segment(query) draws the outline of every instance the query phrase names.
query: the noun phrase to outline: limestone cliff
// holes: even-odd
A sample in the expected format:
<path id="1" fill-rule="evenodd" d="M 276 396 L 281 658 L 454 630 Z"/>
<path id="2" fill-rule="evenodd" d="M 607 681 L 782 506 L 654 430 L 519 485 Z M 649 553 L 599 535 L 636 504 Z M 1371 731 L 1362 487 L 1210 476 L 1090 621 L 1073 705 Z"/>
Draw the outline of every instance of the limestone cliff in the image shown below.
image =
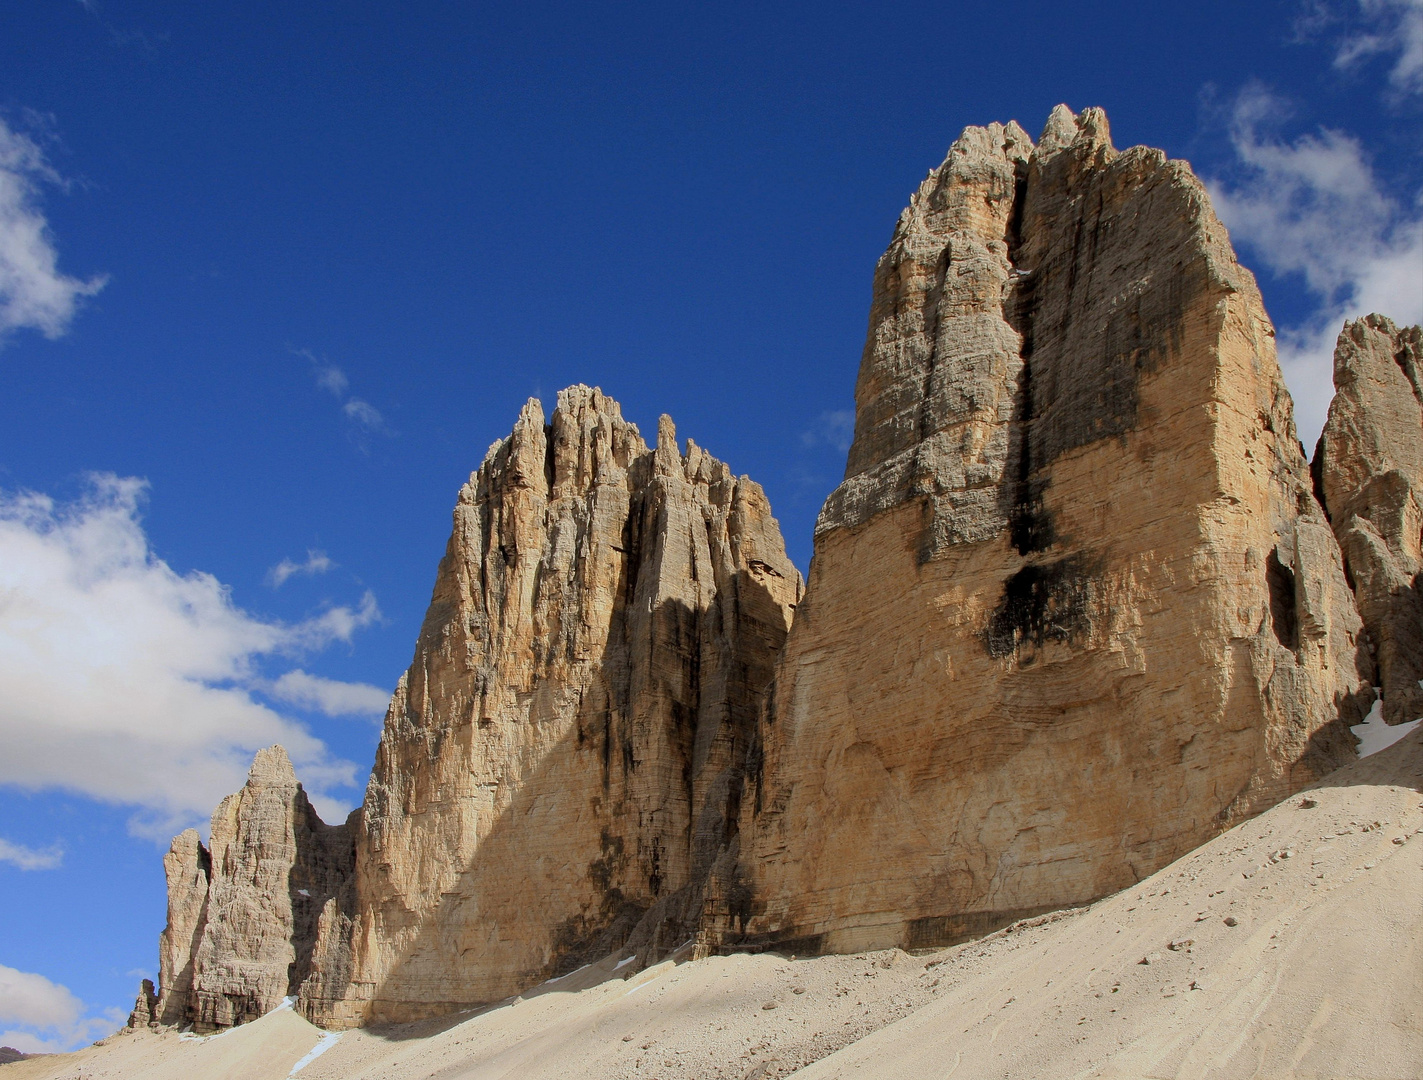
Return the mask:
<path id="1" fill-rule="evenodd" d="M 967 129 L 913 197 L 875 274 L 869 330 L 856 391 L 856 430 L 845 479 L 822 509 L 808 590 L 776 670 L 739 833 L 739 864 L 720 874 L 706 931 L 727 945 L 777 941 L 801 951 L 937 945 L 1039 910 L 1090 900 L 1130 884 L 1354 755 L 1348 729 L 1372 695 L 1360 673 L 1359 624 L 1333 535 L 1315 499 L 1259 294 L 1187 164 L 1145 147 L 1116 151 L 1102 111 L 1057 108 L 1035 146 L 1017 124 Z"/>
<path id="2" fill-rule="evenodd" d="M 738 818 L 741 768 L 761 699 L 802 589 L 761 488 L 689 442 L 681 453 L 671 421 L 663 417 L 654 450 L 602 392 L 578 385 L 562 392 L 551 418 L 530 400 L 510 437 L 496 444 L 458 497 L 453 530 L 410 669 L 400 681 L 387 716 L 358 831 L 354 901 L 328 904 L 300 1007 L 318 1022 L 335 1025 L 430 1015 L 500 998 L 619 948 L 641 922 L 646 936 L 689 937 L 697 924 L 700 883 Z"/>
<path id="3" fill-rule="evenodd" d="M 1335 394 L 1317 449 L 1314 465 L 1321 499 L 1329 513 L 1376 660 L 1386 722 L 1407 722 L 1423 716 L 1423 595 L 1417 578 L 1423 566 L 1420 538 L 1423 529 L 1423 387 L 1419 380 L 1423 359 L 1423 331 L 1417 326 L 1400 328 L 1381 315 L 1374 315 L 1346 324 L 1339 336 L 1334 359 Z"/>
<path id="4" fill-rule="evenodd" d="M 297 780 L 285 751 L 277 745 L 257 753 L 244 789 L 222 801 L 211 820 L 210 847 L 204 847 L 195 829 L 176 837 L 164 861 L 168 885 L 168 922 L 160 940 L 159 998 L 153 1014 L 162 1023 L 209 1031 L 256 1019 L 296 992 L 308 976 L 318 919 L 327 900 L 344 889 L 354 873 L 351 823 L 330 827 L 320 821 Z"/>

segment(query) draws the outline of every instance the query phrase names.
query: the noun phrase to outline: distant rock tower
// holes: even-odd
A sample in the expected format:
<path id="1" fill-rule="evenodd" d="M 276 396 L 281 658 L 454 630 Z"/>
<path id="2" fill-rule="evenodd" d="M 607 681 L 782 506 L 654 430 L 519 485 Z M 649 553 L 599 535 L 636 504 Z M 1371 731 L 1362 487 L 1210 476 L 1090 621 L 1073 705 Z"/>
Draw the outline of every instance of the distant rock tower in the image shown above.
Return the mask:
<path id="1" fill-rule="evenodd" d="M 641 925 L 641 943 L 670 948 L 695 933 L 707 871 L 737 822 L 744 760 L 762 697 L 803 587 L 761 488 L 689 442 L 682 453 L 670 418 L 662 417 L 654 450 L 601 391 L 578 385 L 560 393 L 551 418 L 530 400 L 510 437 L 496 444 L 460 494 L 453 529 L 411 667 L 398 686 L 386 720 L 357 835 L 356 904 L 326 913 L 301 1009 L 326 1025 L 412 1019 L 498 999 L 620 948 Z"/>
<path id="2" fill-rule="evenodd" d="M 1423 328 L 1397 326 L 1377 313 L 1345 325 L 1338 339 L 1334 361 L 1335 395 L 1319 442 L 1314 463 L 1320 496 L 1330 516 L 1377 663 L 1384 719 L 1394 724 L 1423 718 L 1423 585 L 1418 577 L 1423 570 L 1423 372 Z"/>

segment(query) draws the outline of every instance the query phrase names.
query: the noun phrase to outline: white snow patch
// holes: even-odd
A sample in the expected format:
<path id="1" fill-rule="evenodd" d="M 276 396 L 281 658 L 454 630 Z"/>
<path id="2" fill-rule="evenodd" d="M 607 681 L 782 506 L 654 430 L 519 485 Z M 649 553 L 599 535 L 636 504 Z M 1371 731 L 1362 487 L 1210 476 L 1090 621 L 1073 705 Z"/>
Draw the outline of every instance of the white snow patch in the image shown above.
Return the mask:
<path id="1" fill-rule="evenodd" d="M 1357 751 L 1360 758 L 1366 757 L 1385 749 L 1403 738 L 1418 726 L 1423 719 L 1390 726 L 1382 720 L 1382 698 L 1376 698 L 1363 723 L 1350 727 L 1351 732 L 1361 741 Z"/>
<path id="2" fill-rule="evenodd" d="M 292 1077 L 339 1041 L 343 1032 L 328 1032 L 323 1034 L 316 1044 L 305 1056 L 295 1063 L 288 1075 Z"/>
<path id="3" fill-rule="evenodd" d="M 306 889 L 298 889 L 297 892 L 301 896 L 310 898 L 311 893 Z"/>
<path id="4" fill-rule="evenodd" d="M 635 955 L 626 958 L 618 962 L 615 966 L 614 970 L 619 969 L 632 962 L 636 959 Z"/>
<path id="5" fill-rule="evenodd" d="M 582 971 L 592 966 L 592 963 L 584 965 L 577 969 L 562 976 L 555 977 L 545 981 L 544 985 L 548 985 L 568 979 Z"/>

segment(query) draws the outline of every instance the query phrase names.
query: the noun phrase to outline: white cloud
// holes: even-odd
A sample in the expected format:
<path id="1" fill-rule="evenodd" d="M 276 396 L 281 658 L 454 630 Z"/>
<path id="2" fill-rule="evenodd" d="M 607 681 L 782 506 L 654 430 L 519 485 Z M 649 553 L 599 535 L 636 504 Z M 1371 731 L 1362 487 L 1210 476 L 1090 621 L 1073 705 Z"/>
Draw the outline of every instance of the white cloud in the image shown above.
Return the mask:
<path id="1" fill-rule="evenodd" d="M 1355 67 L 1365 59 L 1377 55 L 1390 55 L 1394 59 L 1389 74 L 1389 82 L 1393 91 L 1400 96 L 1423 93 L 1423 0 L 1359 0 L 1358 7 L 1364 26 L 1347 34 L 1339 44 L 1336 53 L 1335 66 L 1341 68 Z"/>
<path id="2" fill-rule="evenodd" d="M 344 396 L 349 388 L 349 379 L 341 369 L 333 365 L 322 365 L 318 363 L 315 371 L 317 385 L 339 399 Z"/>
<path id="3" fill-rule="evenodd" d="M 138 516 L 146 485 L 138 480 L 98 475 L 83 498 L 66 507 L 36 493 L 0 493 L 0 746 L 0 783 L 29 790 L 62 789 L 139 809 L 130 826 L 136 833 L 163 839 L 179 827 L 205 822 L 219 798 L 240 788 L 255 750 L 277 742 L 286 747 L 323 814 L 345 813 L 328 790 L 355 782 L 355 763 L 336 759 L 302 725 L 253 698 L 264 682 L 256 662 L 300 655 L 345 640 L 381 617 L 373 596 L 367 592 L 358 608 L 336 607 L 296 624 L 264 620 L 235 607 L 226 587 L 205 572 L 177 573 L 152 553 Z"/>
<path id="4" fill-rule="evenodd" d="M 58 258 L 47 221 L 40 208 L 40 192 L 45 185 L 64 187 L 64 181 L 50 165 L 40 145 L 28 135 L 14 130 L 0 117 L 0 342 L 12 331 L 23 328 L 37 329 L 50 338 L 57 338 L 67 330 L 81 298 L 98 292 L 108 279 L 100 275 L 86 281 L 61 273 L 57 267 Z"/>
<path id="5" fill-rule="evenodd" d="M 270 569 L 267 576 L 269 584 L 274 588 L 278 588 L 294 575 L 313 576 L 326 573 L 337 565 L 322 551 L 308 549 L 307 558 L 304 562 L 298 563 L 289 558 L 285 558 L 278 564 Z"/>
<path id="6" fill-rule="evenodd" d="M 843 453 L 848 453 L 853 439 L 855 418 L 854 410 L 834 410 L 822 412 L 811 429 L 802 433 L 801 438 L 803 445 L 810 447 L 825 445 L 830 446 Z"/>
<path id="7" fill-rule="evenodd" d="M 9 1045 L 27 1053 L 49 1053 L 70 1050 L 114 1031 L 124 1020 L 119 1010 L 108 1009 L 101 1016 L 86 1016 L 85 1004 L 65 987 L 39 975 L 0 965 L 0 1024 L 16 1024 L 21 1028 L 0 1031 L 0 1044 Z"/>
<path id="8" fill-rule="evenodd" d="M 341 402 L 342 413 L 360 429 L 361 435 L 372 434 L 390 434 L 382 413 L 375 407 L 365 400 L 349 395 L 350 381 L 342 369 L 307 349 L 290 349 L 293 354 L 304 358 L 310 362 L 317 385 Z M 360 439 L 360 445 L 365 449 L 364 439 Z"/>
<path id="9" fill-rule="evenodd" d="M 385 430 L 385 423 L 382 414 L 366 401 L 356 398 L 350 398 L 343 406 L 343 413 L 366 430 L 372 432 L 379 432 Z"/>
<path id="10" fill-rule="evenodd" d="M 1326 129 L 1286 142 L 1269 131 L 1285 114 L 1284 102 L 1254 85 L 1241 93 L 1234 106 L 1230 134 L 1240 173 L 1234 182 L 1210 182 L 1214 205 L 1237 242 L 1243 244 L 1277 275 L 1299 275 L 1316 303 L 1310 316 L 1295 325 L 1280 328 L 1279 355 L 1294 402 L 1300 437 L 1311 451 L 1322 427 L 1332 394 L 1333 346 L 1344 320 L 1377 311 L 1401 323 L 1423 322 L 1423 204 L 1401 205 L 1383 191 L 1359 142 L 1346 133 Z"/>
<path id="11" fill-rule="evenodd" d="M 391 692 L 369 684 L 343 682 L 309 674 L 300 668 L 286 673 L 269 685 L 266 691 L 274 698 L 301 708 L 331 716 L 363 716 L 377 718 L 384 714 L 391 696 Z"/>
<path id="12" fill-rule="evenodd" d="M 37 850 L 0 838 L 0 863 L 8 862 L 24 871 L 51 869 L 57 868 L 62 863 L 63 849 L 57 845 L 43 850 Z"/>

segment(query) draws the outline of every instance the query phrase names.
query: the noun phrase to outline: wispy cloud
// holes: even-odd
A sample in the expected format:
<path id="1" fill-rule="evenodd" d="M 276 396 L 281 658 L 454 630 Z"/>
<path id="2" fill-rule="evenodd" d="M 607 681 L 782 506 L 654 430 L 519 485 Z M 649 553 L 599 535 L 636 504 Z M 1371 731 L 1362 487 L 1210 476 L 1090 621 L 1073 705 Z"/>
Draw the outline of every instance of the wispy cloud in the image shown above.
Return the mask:
<path id="1" fill-rule="evenodd" d="M 817 418 L 812 427 L 801 434 L 802 444 L 807 447 L 829 446 L 842 453 L 848 453 L 853 439 L 855 418 L 854 410 L 834 410 L 822 412 Z"/>
<path id="2" fill-rule="evenodd" d="M 345 396 L 349 388 L 349 379 L 339 367 L 319 361 L 308 351 L 303 350 L 301 354 L 308 357 L 313 363 L 317 385 L 339 399 Z"/>
<path id="3" fill-rule="evenodd" d="M 1232 110 L 1229 131 L 1236 162 L 1232 177 L 1209 181 L 1213 202 L 1235 239 L 1278 276 L 1297 275 L 1315 302 L 1312 312 L 1294 325 L 1280 327 L 1279 354 L 1294 401 L 1301 438 L 1311 448 L 1322 427 L 1332 395 L 1332 353 L 1343 320 L 1376 311 L 1406 324 L 1423 320 L 1423 200 L 1402 205 L 1383 190 L 1359 141 L 1345 132 L 1325 128 L 1287 141 L 1277 133 L 1289 114 L 1288 103 L 1256 84 L 1239 93 Z"/>
<path id="4" fill-rule="evenodd" d="M 270 586 L 278 589 L 289 579 L 294 576 L 313 576 L 326 573 L 337 565 L 323 551 L 308 549 L 306 561 L 298 563 L 287 557 L 268 571 L 267 579 Z"/>
<path id="5" fill-rule="evenodd" d="M 342 410 L 344 414 L 368 432 L 380 432 L 385 430 L 385 422 L 381 413 L 374 407 L 364 400 L 356 398 L 351 398 L 344 403 Z"/>
<path id="6" fill-rule="evenodd" d="M 0 493 L 0 746 L 0 783 L 28 790 L 63 789 L 139 810 L 130 824 L 135 833 L 163 840 L 179 827 L 205 822 L 219 798 L 241 787 L 254 750 L 278 741 L 287 748 L 323 813 L 342 814 L 346 808 L 330 791 L 355 783 L 356 764 L 335 758 L 302 724 L 256 699 L 269 677 L 259 670 L 352 638 L 381 618 L 374 596 L 367 592 L 356 606 L 335 606 L 298 623 L 262 619 L 236 607 L 226 586 L 202 572 L 178 573 L 152 553 L 138 514 L 147 489 L 141 480 L 96 475 L 86 495 L 65 506 L 39 493 Z"/>
<path id="7" fill-rule="evenodd" d="M 267 686 L 267 692 L 277 700 L 331 717 L 352 716 L 378 718 L 385 712 L 391 696 L 390 691 L 369 684 L 344 682 L 313 675 L 298 669 L 286 673 Z"/>
<path id="8" fill-rule="evenodd" d="M 99 292 L 108 279 L 103 275 L 84 280 L 60 272 L 53 238 L 40 205 L 44 187 L 67 188 L 66 180 L 50 165 L 41 144 L 28 134 L 16 130 L 0 117 L 0 344 L 10 332 L 23 328 L 36 329 L 51 339 L 65 334 L 83 298 Z"/>
<path id="9" fill-rule="evenodd" d="M 83 1002 L 65 987 L 40 975 L 0 965 L 0 1024 L 19 1026 L 0 1032 L 0 1042 L 27 1053 L 50 1053 L 68 1051 L 114 1031 L 123 1021 L 123 1015 L 116 1009 L 105 1010 L 101 1015 L 91 1015 Z"/>
<path id="10" fill-rule="evenodd" d="M 391 434 L 384 417 L 378 409 L 367 401 L 349 394 L 350 384 L 349 378 L 341 368 L 323 357 L 319 357 L 309 349 L 293 349 L 291 353 L 304 358 L 310 363 L 317 386 L 341 402 L 341 410 L 360 435 Z"/>
<path id="11" fill-rule="evenodd" d="M 64 853 L 62 847 L 55 845 L 43 850 L 37 850 L 0 838 L 0 863 L 9 863 L 21 870 L 28 871 L 54 869 L 61 865 Z"/>
<path id="12" fill-rule="evenodd" d="M 1423 93 L 1423 0 L 1353 0 L 1343 3 L 1316 0 L 1305 5 L 1304 16 L 1297 22 L 1301 38 L 1314 38 L 1331 33 L 1336 36 L 1334 66 L 1341 70 L 1357 70 L 1370 59 L 1385 56 L 1390 64 L 1387 79 L 1391 94 L 1395 99 Z"/>

